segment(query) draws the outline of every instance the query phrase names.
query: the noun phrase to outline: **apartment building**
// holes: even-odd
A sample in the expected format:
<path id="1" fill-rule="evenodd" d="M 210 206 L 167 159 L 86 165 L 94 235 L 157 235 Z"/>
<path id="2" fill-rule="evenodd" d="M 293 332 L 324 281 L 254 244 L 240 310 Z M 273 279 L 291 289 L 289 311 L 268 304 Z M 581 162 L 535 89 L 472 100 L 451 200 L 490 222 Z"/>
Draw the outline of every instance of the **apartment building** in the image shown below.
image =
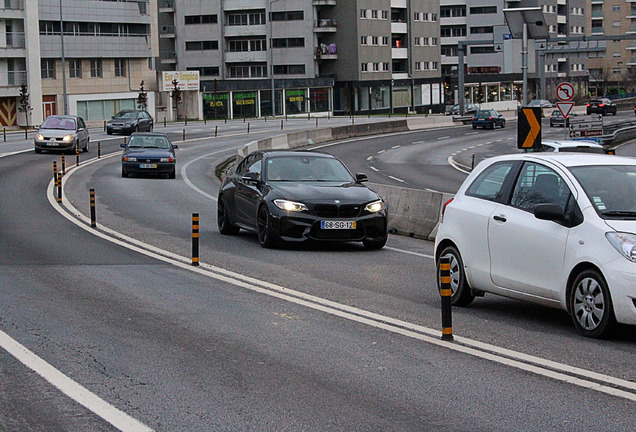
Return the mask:
<path id="1" fill-rule="evenodd" d="M 608 94 L 630 93 L 636 90 L 636 40 L 622 39 L 624 40 L 607 40 L 606 45 L 606 54 L 602 57 L 590 58 L 588 62 L 589 76 L 589 91 L 592 96 L 602 96 Z M 636 35 L 636 2 L 613 0 L 592 0 L 587 3 L 589 12 L 587 16 L 587 25 L 593 35 Z"/>
<path id="2" fill-rule="evenodd" d="M 204 116 L 208 118 L 267 116 L 272 115 L 272 88 L 275 94 L 274 107 L 275 115 L 339 112 L 387 112 L 393 109 L 439 109 L 441 98 L 439 51 L 438 6 L 432 1 L 395 0 L 224 0 L 217 2 L 204 2 L 192 0 L 159 0 L 159 22 L 160 70 L 165 71 L 197 70 L 200 74 Z M 191 100 L 186 109 L 188 116 L 193 116 L 196 106 Z"/>
<path id="3" fill-rule="evenodd" d="M 15 108 L 20 85 L 27 84 L 32 110 L 29 124 L 40 124 L 47 115 L 65 113 L 79 115 L 89 122 L 102 122 L 122 108 L 135 108 L 141 81 L 145 83 L 150 111 L 154 111 L 154 92 L 157 88 L 154 58 L 158 56 L 158 42 L 153 36 L 156 30 L 156 0 L 4 0 L 4 8 L 0 8 L 0 34 L 4 34 L 4 41 L 0 37 L 0 51 L 4 52 L 4 58 L 0 58 L 0 91 L 1 121 L 6 125 L 26 124 L 26 119 Z"/>

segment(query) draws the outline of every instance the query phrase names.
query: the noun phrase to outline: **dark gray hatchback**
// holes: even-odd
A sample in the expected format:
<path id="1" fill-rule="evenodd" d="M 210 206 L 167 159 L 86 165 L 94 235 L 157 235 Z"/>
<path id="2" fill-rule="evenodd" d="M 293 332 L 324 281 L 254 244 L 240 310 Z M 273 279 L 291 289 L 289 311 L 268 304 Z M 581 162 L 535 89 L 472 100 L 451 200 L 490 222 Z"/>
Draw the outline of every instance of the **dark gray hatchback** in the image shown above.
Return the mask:
<path id="1" fill-rule="evenodd" d="M 172 144 L 167 135 L 162 133 L 146 132 L 148 133 L 134 133 L 127 144 L 120 144 L 124 150 L 122 156 L 122 177 L 128 177 L 131 173 L 142 174 L 161 174 L 166 175 L 171 179 L 176 178 L 176 159 L 175 150 L 178 146 Z"/>

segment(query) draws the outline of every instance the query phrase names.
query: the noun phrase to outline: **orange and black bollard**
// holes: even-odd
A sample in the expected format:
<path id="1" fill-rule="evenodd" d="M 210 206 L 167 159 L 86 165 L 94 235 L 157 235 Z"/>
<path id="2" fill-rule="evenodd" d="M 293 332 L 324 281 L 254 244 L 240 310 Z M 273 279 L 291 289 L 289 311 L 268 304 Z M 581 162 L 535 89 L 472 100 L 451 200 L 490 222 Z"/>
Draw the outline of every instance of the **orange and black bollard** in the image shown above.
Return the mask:
<path id="1" fill-rule="evenodd" d="M 97 227 L 96 222 L 96 217 L 95 196 L 95 192 L 94 188 L 89 190 L 90 194 L 90 209 L 91 225 L 92 229 Z"/>
<path id="2" fill-rule="evenodd" d="M 62 202 L 62 176 L 60 175 L 56 175 L 57 196 L 57 202 L 60 203 Z M 54 161 L 54 171 L 57 171 L 56 164 Z"/>
<path id="3" fill-rule="evenodd" d="M 80 162 L 79 149 L 79 143 L 76 147 L 76 166 L 79 166 Z"/>
<path id="4" fill-rule="evenodd" d="M 187 130 L 183 129 L 182 140 L 185 141 L 186 139 L 186 131 Z"/>
<path id="5" fill-rule="evenodd" d="M 451 298 L 452 294 L 450 268 L 450 257 L 442 257 L 439 264 L 440 280 L 441 308 L 442 306 L 442 340 L 453 341 L 452 320 L 452 313 Z"/>
<path id="6" fill-rule="evenodd" d="M 281 118 L 281 126 L 280 130 L 283 130 L 283 121 Z"/>
<path id="7" fill-rule="evenodd" d="M 97 145 L 98 151 L 97 155 L 98 159 L 101 158 L 101 144 L 99 141 Z"/>
<path id="8" fill-rule="evenodd" d="M 53 161 L 53 177 L 55 186 L 57 187 L 58 174 L 57 167 L 57 162 L 55 161 Z"/>
<path id="9" fill-rule="evenodd" d="M 199 266 L 199 213 L 193 213 L 192 216 L 192 266 Z"/>
<path id="10" fill-rule="evenodd" d="M 215 126 L 215 135 L 213 136 L 217 137 L 218 135 L 218 126 L 219 125 Z"/>
<path id="11" fill-rule="evenodd" d="M 63 176 L 66 175 L 65 168 L 65 155 L 62 155 L 61 158 L 61 173 Z"/>
<path id="12" fill-rule="evenodd" d="M 247 126 L 247 134 L 251 133 L 250 132 L 250 124 L 248 121 Z"/>

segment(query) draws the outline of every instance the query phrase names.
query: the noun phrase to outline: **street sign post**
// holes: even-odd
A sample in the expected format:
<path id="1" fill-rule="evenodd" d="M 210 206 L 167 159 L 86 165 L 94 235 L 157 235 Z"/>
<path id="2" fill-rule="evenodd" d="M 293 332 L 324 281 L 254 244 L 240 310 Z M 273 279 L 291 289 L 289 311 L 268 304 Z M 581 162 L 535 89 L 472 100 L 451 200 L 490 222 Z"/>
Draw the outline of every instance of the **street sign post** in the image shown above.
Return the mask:
<path id="1" fill-rule="evenodd" d="M 569 134 L 569 138 L 576 140 L 594 140 L 602 144 L 603 128 L 603 121 L 602 116 L 593 114 L 594 115 L 586 116 L 574 117 L 570 119 Z"/>
<path id="2" fill-rule="evenodd" d="M 537 149 L 541 147 L 541 123 L 542 109 L 538 107 L 529 108 L 527 107 L 520 108 L 518 119 L 518 140 L 517 147 L 524 150 Z"/>
<path id="3" fill-rule="evenodd" d="M 565 119 L 566 118 L 568 117 L 574 105 L 574 102 L 558 102 L 555 104 Z"/>
<path id="4" fill-rule="evenodd" d="M 571 83 L 567 82 L 563 82 L 558 85 L 556 91 L 556 95 L 558 99 L 562 102 L 568 102 L 572 100 L 574 96 L 574 87 Z"/>

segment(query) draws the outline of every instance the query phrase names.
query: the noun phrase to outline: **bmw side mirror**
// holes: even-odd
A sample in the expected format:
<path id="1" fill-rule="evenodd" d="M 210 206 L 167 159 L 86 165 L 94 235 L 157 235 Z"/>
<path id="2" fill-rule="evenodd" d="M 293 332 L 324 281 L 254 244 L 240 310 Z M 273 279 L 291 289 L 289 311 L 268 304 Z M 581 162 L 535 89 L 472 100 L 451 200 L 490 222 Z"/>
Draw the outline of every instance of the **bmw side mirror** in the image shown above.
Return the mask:
<path id="1" fill-rule="evenodd" d="M 537 219 L 553 221 L 557 222 L 561 222 L 565 221 L 565 215 L 562 209 L 559 205 L 555 204 L 538 204 L 534 209 L 534 214 Z"/>
<path id="2" fill-rule="evenodd" d="M 356 182 L 359 183 L 365 182 L 368 181 L 368 177 L 366 174 L 362 173 L 356 173 Z"/>

